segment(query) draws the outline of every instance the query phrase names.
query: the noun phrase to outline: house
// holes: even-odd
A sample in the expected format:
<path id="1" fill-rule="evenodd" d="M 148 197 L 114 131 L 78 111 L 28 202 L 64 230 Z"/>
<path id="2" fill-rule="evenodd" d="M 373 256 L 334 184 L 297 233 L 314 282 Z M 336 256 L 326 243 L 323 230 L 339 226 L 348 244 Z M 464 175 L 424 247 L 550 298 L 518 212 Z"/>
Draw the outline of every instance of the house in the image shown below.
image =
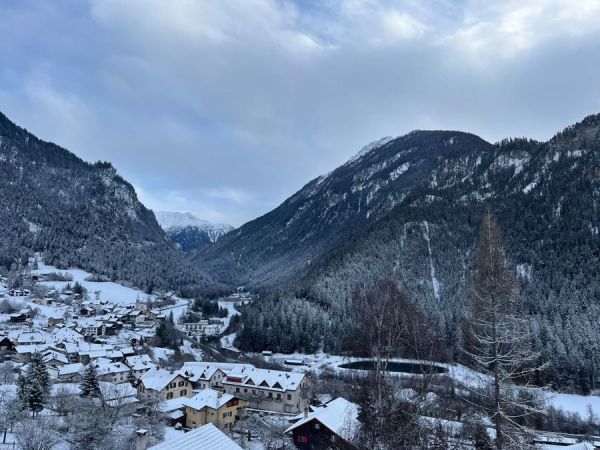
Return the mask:
<path id="1" fill-rule="evenodd" d="M 118 362 L 116 363 L 104 358 L 99 358 L 91 363 L 95 365 L 98 380 L 114 383 L 122 383 L 127 381 L 129 371 L 129 367 L 123 363 Z"/>
<path id="2" fill-rule="evenodd" d="M 265 369 L 253 368 L 236 372 L 229 372 L 221 383 L 226 393 L 248 400 L 250 408 L 259 409 L 283 413 L 291 413 L 296 414 L 304 410 L 308 403 L 310 382 L 304 373 L 296 373 Z"/>
<path id="3" fill-rule="evenodd" d="M 141 398 L 147 398 L 151 396 L 155 396 L 161 400 L 167 400 L 180 397 L 192 397 L 192 389 L 191 382 L 179 371 L 168 370 L 159 368 L 153 368 L 143 374 L 139 380 L 138 388 L 138 392 Z"/>
<path id="4" fill-rule="evenodd" d="M 10 321 L 10 322 L 15 323 L 22 323 L 26 321 L 27 319 L 27 314 L 21 313 L 13 313 L 9 315 Z"/>
<path id="5" fill-rule="evenodd" d="M 43 355 L 43 360 L 48 366 L 57 367 L 65 365 L 69 363 L 69 361 L 66 355 L 57 351 L 48 349 Z"/>
<path id="6" fill-rule="evenodd" d="M 285 433 L 292 433 L 295 446 L 301 450 L 318 449 L 351 449 L 355 448 L 352 444 L 359 425 L 358 418 L 358 406 L 340 397 L 327 403 L 321 407 L 314 407 L 312 412 L 308 412 L 307 407 L 302 418 L 286 429 Z"/>
<path id="7" fill-rule="evenodd" d="M 8 336 L 0 336 L 0 352 L 11 352 L 15 350 L 15 344 L 10 340 Z"/>
<path id="8" fill-rule="evenodd" d="M 151 358 L 148 355 L 144 354 L 140 355 L 129 356 L 125 358 L 125 362 L 132 371 L 135 377 L 139 379 L 143 374 L 156 367 L 156 364 L 152 362 Z"/>
<path id="9" fill-rule="evenodd" d="M 232 363 L 212 362 L 185 362 L 181 370 L 192 383 L 193 389 L 218 388 L 222 388 L 221 383 L 228 373 L 233 371 L 238 372 L 253 369 L 254 366 L 247 364 Z"/>
<path id="10" fill-rule="evenodd" d="M 232 428 L 238 418 L 244 415 L 248 402 L 235 396 L 211 389 L 203 389 L 197 394 L 190 398 L 186 398 L 182 402 L 185 407 L 185 423 L 187 428 L 195 428 L 206 424 L 211 423 L 221 428 Z"/>
<path id="11" fill-rule="evenodd" d="M 243 449 L 226 435 L 211 423 L 210 423 L 192 431 L 149 448 L 144 445 L 141 440 L 143 439 L 145 430 L 140 430 L 136 444 L 136 449 L 161 450 L 241 450 Z"/>
<path id="12" fill-rule="evenodd" d="M 132 413 L 133 412 L 137 403 L 139 403 L 137 396 L 137 390 L 128 383 L 113 383 L 99 382 L 100 393 L 101 393 L 103 402 L 110 407 L 120 407 L 118 408 L 128 407 Z"/>
<path id="13" fill-rule="evenodd" d="M 30 358 L 32 354 L 38 352 L 42 352 L 47 349 L 51 345 L 47 344 L 34 344 L 30 345 L 18 345 L 15 347 L 16 355 L 16 360 L 19 362 L 27 362 Z"/>
<path id="14" fill-rule="evenodd" d="M 57 377 L 59 381 L 64 382 L 79 382 L 82 378 L 82 374 L 85 369 L 82 363 L 73 363 L 61 366 L 57 368 Z"/>

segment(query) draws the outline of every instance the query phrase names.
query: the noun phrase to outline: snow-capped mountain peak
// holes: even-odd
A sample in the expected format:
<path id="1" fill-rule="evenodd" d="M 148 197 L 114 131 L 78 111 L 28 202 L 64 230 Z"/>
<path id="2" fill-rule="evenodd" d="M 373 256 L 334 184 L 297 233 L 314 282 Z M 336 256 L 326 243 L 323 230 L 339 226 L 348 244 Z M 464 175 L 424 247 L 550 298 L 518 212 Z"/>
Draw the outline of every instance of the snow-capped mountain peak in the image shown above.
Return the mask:
<path id="1" fill-rule="evenodd" d="M 234 229 L 234 227 L 228 224 L 216 224 L 199 218 L 193 214 L 188 212 L 160 211 L 156 211 L 155 214 L 157 221 L 172 241 L 184 251 L 192 250 L 208 243 L 215 242 L 223 235 Z"/>

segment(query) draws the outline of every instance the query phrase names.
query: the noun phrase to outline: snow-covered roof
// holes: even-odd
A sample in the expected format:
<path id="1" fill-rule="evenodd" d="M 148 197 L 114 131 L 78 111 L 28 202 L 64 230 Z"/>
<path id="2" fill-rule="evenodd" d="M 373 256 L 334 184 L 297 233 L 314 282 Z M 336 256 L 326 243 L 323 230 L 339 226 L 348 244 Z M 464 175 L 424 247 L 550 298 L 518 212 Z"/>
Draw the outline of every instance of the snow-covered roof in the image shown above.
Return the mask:
<path id="1" fill-rule="evenodd" d="M 249 364 L 214 362 L 185 362 L 182 367 L 181 370 L 190 380 L 195 382 L 199 380 L 210 380 L 219 369 L 225 374 L 227 374 L 233 371 L 237 372 L 241 372 L 252 369 L 255 367 Z"/>
<path id="2" fill-rule="evenodd" d="M 576 444 L 564 446 L 560 445 L 543 445 L 540 447 L 544 450 L 593 450 L 596 448 L 588 442 L 582 442 Z"/>
<path id="3" fill-rule="evenodd" d="M 83 339 L 83 336 L 79 333 L 71 328 L 65 327 L 61 327 L 59 328 L 55 328 L 51 333 L 54 339 L 58 341 L 63 341 L 67 340 L 76 341 Z"/>
<path id="4" fill-rule="evenodd" d="M 113 362 L 97 364 L 95 362 L 97 374 L 100 376 L 110 374 L 120 373 L 127 372 L 131 369 L 123 363 L 113 363 Z"/>
<path id="5" fill-rule="evenodd" d="M 306 375 L 303 373 L 289 372 L 267 369 L 251 368 L 240 372 L 234 371 L 228 373 L 226 378 L 221 382 L 224 384 L 243 386 L 254 386 L 282 392 L 289 390 L 296 390 Z"/>
<path id="6" fill-rule="evenodd" d="M 206 407 L 214 409 L 218 409 L 225 405 L 226 403 L 235 397 L 230 394 L 223 394 L 215 390 L 208 388 L 209 389 L 204 389 L 194 396 L 183 400 L 183 404 L 187 407 L 189 407 L 199 411 Z"/>
<path id="7" fill-rule="evenodd" d="M 71 364 L 67 364 L 58 368 L 58 374 L 59 376 L 64 375 L 70 375 L 76 373 L 81 373 L 84 371 L 84 367 L 82 363 L 75 363 Z"/>
<path id="8" fill-rule="evenodd" d="M 55 351 L 49 350 L 47 351 L 46 351 L 43 358 L 44 362 L 48 362 L 54 360 L 58 361 L 64 364 L 66 364 L 69 362 L 67 358 L 64 354 Z"/>
<path id="9" fill-rule="evenodd" d="M 32 345 L 19 345 L 15 346 L 15 351 L 19 354 L 26 354 L 38 352 L 41 352 L 50 347 L 50 344 L 36 344 Z"/>
<path id="10" fill-rule="evenodd" d="M 222 450 L 241 450 L 243 449 L 221 431 L 212 424 L 209 423 L 174 439 L 169 440 L 157 445 L 151 447 L 147 450 L 213 450 L 217 449 Z"/>
<path id="11" fill-rule="evenodd" d="M 181 371 L 172 371 L 160 368 L 153 368 L 144 374 L 140 379 L 143 383 L 146 389 L 151 389 L 157 391 L 161 391 L 178 376 L 183 376 Z"/>
<path id="12" fill-rule="evenodd" d="M 316 420 L 333 432 L 344 439 L 348 440 L 352 437 L 352 433 L 358 428 L 358 406 L 341 397 L 331 401 L 322 407 L 317 408 L 306 417 L 291 425 L 285 432 L 285 434 L 313 420 Z"/>
<path id="13" fill-rule="evenodd" d="M 125 361 L 128 366 L 135 370 L 140 370 L 146 368 L 150 368 L 154 365 L 149 355 L 143 354 L 142 355 L 138 355 L 126 357 Z"/>

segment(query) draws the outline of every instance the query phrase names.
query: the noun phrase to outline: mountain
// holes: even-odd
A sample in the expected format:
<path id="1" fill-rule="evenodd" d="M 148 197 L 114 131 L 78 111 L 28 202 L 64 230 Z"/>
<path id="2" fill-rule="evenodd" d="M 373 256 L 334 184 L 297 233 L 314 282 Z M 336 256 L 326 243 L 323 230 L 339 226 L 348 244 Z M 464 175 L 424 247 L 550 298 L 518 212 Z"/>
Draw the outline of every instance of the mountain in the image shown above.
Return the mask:
<path id="1" fill-rule="evenodd" d="M 495 215 L 503 231 L 507 255 L 518 274 L 522 287 L 521 309 L 530 316 L 535 347 L 553 363 L 547 379 L 567 387 L 575 385 L 584 390 L 593 384 L 596 361 L 593 350 L 600 340 L 596 325 L 600 319 L 600 216 L 600 115 L 591 116 L 557 134 L 546 143 L 527 139 L 506 139 L 493 145 L 473 134 L 456 131 L 415 131 L 403 136 L 374 143 L 331 173 L 312 180 L 273 211 L 246 224 L 194 255 L 195 262 L 210 267 L 213 275 L 232 285 L 245 284 L 272 294 L 301 297 L 318 306 L 328 317 L 324 332 L 326 351 L 343 351 L 349 301 L 355 289 L 371 286 L 379 279 L 390 275 L 431 318 L 431 322 L 448 342 L 448 358 L 461 354 L 461 323 L 467 312 L 466 296 L 479 223 L 486 208 Z"/>
<path id="2" fill-rule="evenodd" d="M 225 234 L 235 229 L 231 225 L 225 224 L 216 224 L 203 220 L 188 212 L 155 211 L 155 215 L 157 220 L 169 239 L 179 248 L 184 252 L 189 252 L 215 242 Z"/>
<path id="3" fill-rule="evenodd" d="M 118 174 L 111 164 L 105 162 L 87 163 L 72 153 L 56 145 L 39 139 L 24 129 L 17 126 L 0 112 L 0 270 L 8 270 L 20 260 L 36 251 L 43 252 L 46 262 L 62 268 L 76 266 L 117 280 L 130 282 L 149 291 L 154 288 L 177 289 L 180 293 L 209 292 L 219 288 L 219 284 L 199 268 L 190 268 L 181 255 L 168 240 L 151 212 L 140 203 L 133 187 Z"/>

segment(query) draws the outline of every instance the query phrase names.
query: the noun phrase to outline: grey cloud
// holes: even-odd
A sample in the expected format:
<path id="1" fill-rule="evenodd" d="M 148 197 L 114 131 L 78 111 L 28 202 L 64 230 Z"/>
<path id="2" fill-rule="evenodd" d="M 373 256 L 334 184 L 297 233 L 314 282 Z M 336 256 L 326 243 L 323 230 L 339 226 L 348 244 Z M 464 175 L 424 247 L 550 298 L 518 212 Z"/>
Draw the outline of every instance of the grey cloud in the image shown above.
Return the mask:
<path id="1" fill-rule="evenodd" d="M 539 0 L 535 8 L 525 2 L 348 0 L 313 3 L 263 0 L 230 2 L 91 1 L 16 2 L 0 6 L 0 33 L 11 38 L 0 42 L 0 108 L 16 121 L 47 140 L 53 140 L 89 160 L 109 160 L 137 186 L 141 197 L 151 208 L 171 210 L 189 210 L 206 219 L 239 224 L 269 210 L 310 179 L 339 165 L 366 143 L 386 135 L 399 135 L 416 128 L 448 128 L 472 131 L 491 141 L 518 134 L 542 139 L 587 114 L 600 111 L 599 66 L 600 1 Z"/>

